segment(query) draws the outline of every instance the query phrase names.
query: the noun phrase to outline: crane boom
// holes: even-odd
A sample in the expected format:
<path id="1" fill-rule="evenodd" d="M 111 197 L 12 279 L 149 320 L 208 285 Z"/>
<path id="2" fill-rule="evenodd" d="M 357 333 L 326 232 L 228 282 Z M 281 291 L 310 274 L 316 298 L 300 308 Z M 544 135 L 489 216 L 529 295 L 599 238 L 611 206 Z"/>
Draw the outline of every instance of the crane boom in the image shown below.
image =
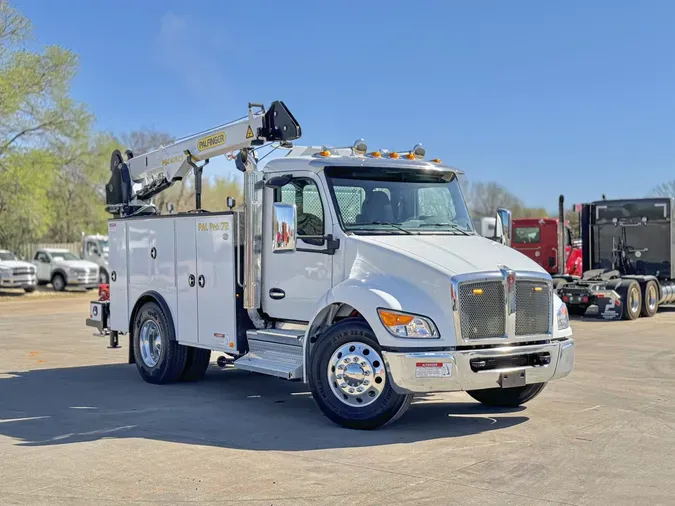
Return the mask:
<path id="1" fill-rule="evenodd" d="M 287 142 L 301 137 L 301 127 L 282 101 L 274 101 L 267 111 L 260 104 L 249 104 L 248 114 L 245 118 L 180 139 L 168 145 L 137 156 L 128 151 L 126 162 L 118 150 L 113 152 L 111 160 L 111 178 L 106 188 L 106 200 L 110 211 L 116 214 L 121 211 L 121 207 L 129 205 L 131 201 L 144 201 L 168 188 L 176 181 L 183 179 L 194 168 L 197 177 L 201 177 L 201 167 L 195 164 L 202 160 L 205 165 L 211 158 L 240 150 L 262 145 L 267 142 Z M 142 185 L 135 193 L 131 192 L 132 182 Z"/>

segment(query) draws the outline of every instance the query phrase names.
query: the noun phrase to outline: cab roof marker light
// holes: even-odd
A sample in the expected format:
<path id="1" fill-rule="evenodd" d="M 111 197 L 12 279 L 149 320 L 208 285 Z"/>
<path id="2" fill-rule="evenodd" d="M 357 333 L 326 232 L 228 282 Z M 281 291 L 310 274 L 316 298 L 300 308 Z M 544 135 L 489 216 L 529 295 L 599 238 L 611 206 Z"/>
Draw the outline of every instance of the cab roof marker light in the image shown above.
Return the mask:
<path id="1" fill-rule="evenodd" d="M 389 158 L 394 159 L 399 159 L 400 157 L 399 153 L 395 152 L 389 153 Z"/>
<path id="2" fill-rule="evenodd" d="M 431 160 L 430 161 L 430 162 L 438 164 L 442 163 L 440 159 L 436 158 Z"/>
<path id="3" fill-rule="evenodd" d="M 381 158 L 382 156 L 381 152 L 377 151 L 370 153 L 370 156 L 373 158 Z"/>
<path id="4" fill-rule="evenodd" d="M 318 152 L 317 155 L 323 157 L 329 157 L 331 156 L 331 152 L 328 148 L 324 147 L 322 147 L 321 151 Z"/>

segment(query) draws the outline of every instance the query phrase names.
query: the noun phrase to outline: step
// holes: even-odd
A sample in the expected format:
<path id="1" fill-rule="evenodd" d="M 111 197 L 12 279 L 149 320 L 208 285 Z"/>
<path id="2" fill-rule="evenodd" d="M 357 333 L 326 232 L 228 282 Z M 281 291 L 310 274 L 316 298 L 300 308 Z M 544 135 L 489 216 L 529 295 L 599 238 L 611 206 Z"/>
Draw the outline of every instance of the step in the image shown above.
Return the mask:
<path id="1" fill-rule="evenodd" d="M 264 329 L 262 330 L 249 330 L 247 333 L 249 352 L 234 363 L 235 367 L 253 372 L 270 375 L 287 379 L 301 379 L 303 368 L 303 351 L 302 344 L 304 332 L 273 329 Z"/>
<path id="2" fill-rule="evenodd" d="M 259 329 L 255 330 L 247 330 L 247 338 L 249 342 L 253 340 L 260 341 L 298 346 L 302 347 L 305 331 L 303 330 L 268 329 Z"/>

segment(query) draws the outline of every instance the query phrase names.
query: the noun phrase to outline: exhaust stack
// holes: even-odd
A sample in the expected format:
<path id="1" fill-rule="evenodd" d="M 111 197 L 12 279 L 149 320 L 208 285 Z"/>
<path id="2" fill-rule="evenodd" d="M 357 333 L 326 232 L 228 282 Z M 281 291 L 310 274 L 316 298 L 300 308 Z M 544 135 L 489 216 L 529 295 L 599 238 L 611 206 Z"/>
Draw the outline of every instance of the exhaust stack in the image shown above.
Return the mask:
<path id="1" fill-rule="evenodd" d="M 564 195 L 559 195 L 558 218 L 558 224 L 557 237 L 558 241 L 557 250 L 557 258 L 558 274 L 565 275 L 565 231 L 564 208 Z"/>

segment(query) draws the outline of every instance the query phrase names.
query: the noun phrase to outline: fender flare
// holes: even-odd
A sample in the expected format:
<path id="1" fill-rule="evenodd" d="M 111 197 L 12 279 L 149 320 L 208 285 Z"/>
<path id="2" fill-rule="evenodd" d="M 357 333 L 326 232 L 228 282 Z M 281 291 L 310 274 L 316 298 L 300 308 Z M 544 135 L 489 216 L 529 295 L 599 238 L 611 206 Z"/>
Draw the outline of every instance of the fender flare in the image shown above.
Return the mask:
<path id="1" fill-rule="evenodd" d="M 49 280 L 51 283 L 51 281 L 56 274 L 60 274 L 64 279 L 65 283 L 66 281 L 66 286 L 68 283 L 68 277 L 67 273 L 63 268 L 59 267 L 52 269 Z"/>
<path id="2" fill-rule="evenodd" d="M 434 304 L 440 308 L 437 301 L 433 301 L 429 294 L 419 289 L 409 282 L 395 282 L 397 295 L 390 290 L 379 287 L 377 283 L 369 284 L 357 280 L 347 279 L 327 292 L 318 302 L 313 316 L 308 325 L 303 342 L 303 380 L 307 382 L 307 372 L 312 348 L 316 334 L 326 320 L 332 319 L 331 311 L 338 306 L 348 305 L 358 312 L 373 330 L 375 334 L 386 332 L 381 326 L 377 312 L 377 308 L 384 308 L 407 311 L 427 315 L 429 311 L 419 312 L 403 306 L 401 299 L 404 293 L 407 299 L 416 292 L 421 305 L 427 307 Z M 423 298 L 427 299 L 426 303 Z"/>
<path id="3" fill-rule="evenodd" d="M 172 340 L 176 341 L 176 335 L 173 316 L 169 307 L 164 298 L 156 290 L 149 290 L 144 292 L 138 297 L 130 314 L 129 323 L 129 330 L 128 334 L 129 344 L 129 364 L 135 363 L 135 358 L 133 344 L 133 337 L 134 321 L 139 310 L 146 302 L 153 302 L 157 303 L 165 314 L 166 314 L 168 323 L 171 329 Z"/>

